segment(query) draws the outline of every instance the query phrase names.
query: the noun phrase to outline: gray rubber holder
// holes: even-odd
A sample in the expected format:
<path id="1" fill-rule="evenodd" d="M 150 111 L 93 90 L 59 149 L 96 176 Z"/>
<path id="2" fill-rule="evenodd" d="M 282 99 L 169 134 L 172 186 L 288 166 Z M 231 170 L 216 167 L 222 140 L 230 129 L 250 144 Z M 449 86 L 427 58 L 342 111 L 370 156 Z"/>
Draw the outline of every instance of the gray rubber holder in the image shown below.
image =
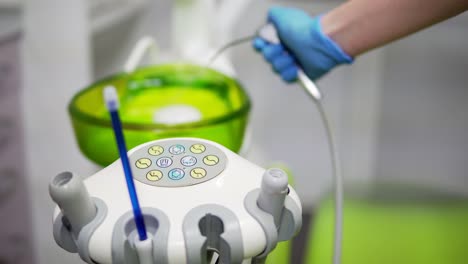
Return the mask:
<path id="1" fill-rule="evenodd" d="M 273 216 L 276 226 L 279 226 L 280 224 L 285 201 L 288 191 L 288 176 L 283 170 L 275 168 L 270 168 L 264 172 L 262 179 L 259 195 L 257 201 L 257 205 L 264 211 Z"/>
<path id="2" fill-rule="evenodd" d="M 115 264 L 139 263 L 138 256 L 134 246 L 134 241 L 136 241 L 138 234 L 134 218 L 133 211 L 129 211 L 119 218 L 115 226 L 114 227 L 112 239 L 112 263 Z M 153 259 L 155 264 L 168 264 L 168 256 L 167 252 L 168 248 L 168 239 L 170 227 L 170 223 L 168 218 L 160 209 L 145 207 L 142 211 L 147 231 L 152 237 L 153 247 Z"/>
<path id="3" fill-rule="evenodd" d="M 92 221 L 95 217 L 96 213 L 96 207 L 84 183 L 82 178 L 70 172 L 62 172 L 53 178 L 49 185 L 49 193 L 52 199 L 59 207 L 62 213 L 66 216 L 68 221 L 71 225 L 71 230 L 77 238 L 82 228 Z"/>
<path id="4" fill-rule="evenodd" d="M 74 253 L 78 253 L 81 259 L 86 262 L 91 264 L 95 263 L 92 259 L 89 254 L 89 241 L 94 232 L 104 220 L 107 214 L 107 207 L 104 202 L 100 198 L 92 197 L 93 202 L 94 202 L 97 209 L 96 215 L 94 219 L 80 230 L 79 231 L 78 238 L 75 238 L 72 232 L 71 233 L 70 225 L 67 218 L 66 219 L 61 212 L 56 219 L 53 225 L 53 232 L 54 238 L 57 244 L 64 249 L 69 252 Z"/>
<path id="5" fill-rule="evenodd" d="M 257 204 L 258 197 L 260 193 L 260 189 L 255 189 L 247 194 L 246 198 L 244 200 L 244 205 L 246 209 L 259 223 L 264 231 L 267 241 L 265 249 L 261 254 L 252 259 L 252 263 L 264 263 L 268 254 L 274 249 L 279 241 L 284 241 L 289 240 L 298 233 L 302 225 L 302 217 L 300 210 L 291 197 L 287 196 L 285 200 L 284 209 L 281 218 L 280 226 L 278 228 L 275 224 L 273 216 L 259 208 Z"/>
<path id="6" fill-rule="evenodd" d="M 222 206 L 214 204 L 208 204 L 194 208 L 184 217 L 183 227 L 186 249 L 187 264 L 203 264 L 207 263 L 207 251 L 215 249 L 219 254 L 219 263 L 224 264 L 240 264 L 243 262 L 244 254 L 241 230 L 239 222 L 235 214 L 228 209 Z"/>

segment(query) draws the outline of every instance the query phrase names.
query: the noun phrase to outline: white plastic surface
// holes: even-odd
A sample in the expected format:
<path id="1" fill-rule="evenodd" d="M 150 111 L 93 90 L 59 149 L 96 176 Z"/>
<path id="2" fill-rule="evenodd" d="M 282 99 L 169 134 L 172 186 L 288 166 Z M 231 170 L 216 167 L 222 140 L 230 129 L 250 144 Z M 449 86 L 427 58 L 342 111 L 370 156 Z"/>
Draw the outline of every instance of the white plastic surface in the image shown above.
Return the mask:
<path id="1" fill-rule="evenodd" d="M 152 242 L 152 238 L 150 237 L 143 241 L 138 240 L 138 237 L 136 237 L 135 246 L 137 252 L 139 263 L 140 264 L 153 264 L 153 254 L 152 249 L 153 251 Z"/>
<path id="2" fill-rule="evenodd" d="M 159 208 L 170 218 L 170 224 L 168 256 L 170 263 L 186 263 L 186 253 L 182 226 L 185 215 L 193 208 L 205 204 L 216 204 L 224 206 L 234 212 L 238 217 L 241 228 L 244 252 L 244 259 L 249 259 L 261 253 L 266 245 L 266 239 L 262 228 L 250 214 L 244 208 L 244 197 L 252 190 L 260 187 L 263 174 L 265 170 L 248 161 L 222 146 L 216 143 L 206 140 L 190 138 L 179 138 L 186 140 L 191 140 L 216 146 L 226 154 L 228 160 L 225 170 L 219 176 L 200 184 L 190 186 L 174 188 L 152 186 L 136 181 L 135 184 L 141 206 Z M 91 257 L 100 263 L 111 263 L 111 241 L 113 228 L 118 218 L 132 209 L 128 195 L 120 159 L 84 181 L 91 196 L 99 197 L 108 205 L 108 215 L 102 224 L 95 232 L 91 238 L 89 248 Z M 129 156 L 139 148 L 148 148 L 157 142 L 170 141 L 177 142 L 177 139 L 167 139 L 147 143 L 139 146 L 129 151 Z M 300 205 L 299 197 L 291 187 L 290 196 Z"/>

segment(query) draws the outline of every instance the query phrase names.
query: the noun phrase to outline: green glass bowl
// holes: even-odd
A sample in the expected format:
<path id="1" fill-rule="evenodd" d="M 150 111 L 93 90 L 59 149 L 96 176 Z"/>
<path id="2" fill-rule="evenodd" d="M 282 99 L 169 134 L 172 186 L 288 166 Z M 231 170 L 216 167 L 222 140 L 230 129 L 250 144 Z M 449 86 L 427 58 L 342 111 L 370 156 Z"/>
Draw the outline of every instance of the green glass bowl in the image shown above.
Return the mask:
<path id="1" fill-rule="evenodd" d="M 152 140 L 174 137 L 194 137 L 208 139 L 219 143 L 235 152 L 240 151 L 251 105 L 249 98 L 242 86 L 235 80 L 211 69 L 193 65 L 181 64 L 171 64 L 141 68 L 130 74 L 123 73 L 114 75 L 97 82 L 82 90 L 73 97 L 69 105 L 69 110 L 75 134 L 81 151 L 89 159 L 102 166 L 107 166 L 119 157 L 113 133 L 109 115 L 105 107 L 102 96 L 102 89 L 109 85 L 115 86 L 120 98 L 120 114 L 125 138 L 128 149 Z"/>

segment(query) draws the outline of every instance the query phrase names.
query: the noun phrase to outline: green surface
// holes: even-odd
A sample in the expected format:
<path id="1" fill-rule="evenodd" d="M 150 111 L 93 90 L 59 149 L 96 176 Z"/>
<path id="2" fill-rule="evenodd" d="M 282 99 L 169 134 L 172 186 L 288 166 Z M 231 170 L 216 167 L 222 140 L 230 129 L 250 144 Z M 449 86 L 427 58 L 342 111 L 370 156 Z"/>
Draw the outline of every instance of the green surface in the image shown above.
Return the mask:
<path id="1" fill-rule="evenodd" d="M 106 166 L 118 158 L 118 152 L 114 139 L 109 116 L 105 108 L 102 97 L 102 89 L 108 85 L 116 86 L 121 102 L 120 113 L 126 142 L 129 149 L 146 142 L 158 139 L 174 137 L 195 137 L 208 139 L 219 143 L 236 152 L 240 149 L 242 142 L 250 108 L 250 103 L 248 97 L 242 87 L 234 80 L 220 73 L 206 68 L 190 65 L 161 65 L 146 68 L 142 68 L 129 75 L 125 74 L 114 75 L 83 90 L 74 97 L 69 105 L 69 109 L 75 134 L 81 151 L 89 159 L 102 166 Z M 172 125 L 154 123 L 153 118 L 155 111 L 163 107 L 173 105 L 183 105 L 195 108 L 201 113 L 202 119 L 196 122 Z"/>
<path id="2" fill-rule="evenodd" d="M 266 262 L 266 264 L 285 264 L 289 263 L 291 251 L 291 242 L 289 241 L 284 241 L 286 242 L 281 242 L 277 244 L 276 248 L 268 255 Z"/>
<path id="3" fill-rule="evenodd" d="M 345 200 L 344 219 L 343 264 L 360 264 L 367 263 L 390 264 L 459 264 L 468 263 L 468 202 L 448 199 L 424 201 L 375 201 L 356 200 Z M 314 264 L 326 264 L 331 263 L 332 256 L 333 218 L 333 202 L 327 201 L 319 208 L 311 234 L 307 254 L 307 263 Z"/>

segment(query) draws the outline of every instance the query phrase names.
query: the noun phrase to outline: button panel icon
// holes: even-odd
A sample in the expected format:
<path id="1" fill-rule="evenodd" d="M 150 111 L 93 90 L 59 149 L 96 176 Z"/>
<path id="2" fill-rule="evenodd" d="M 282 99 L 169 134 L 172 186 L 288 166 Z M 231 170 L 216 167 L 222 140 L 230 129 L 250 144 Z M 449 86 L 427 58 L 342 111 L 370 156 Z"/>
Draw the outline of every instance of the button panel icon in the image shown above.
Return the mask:
<path id="1" fill-rule="evenodd" d="M 204 164 L 208 165 L 209 166 L 213 166 L 217 164 L 218 164 L 219 160 L 219 158 L 217 156 L 213 155 L 207 155 L 209 156 L 205 156 L 203 160 Z"/>
<path id="2" fill-rule="evenodd" d="M 160 155 L 164 152 L 164 148 L 158 145 L 154 145 L 156 146 L 153 146 L 148 149 L 148 153 L 151 155 L 156 156 Z"/>
<path id="3" fill-rule="evenodd" d="M 160 180 L 163 176 L 163 173 L 161 171 L 157 170 L 153 170 L 149 171 L 146 175 L 146 178 L 150 181 L 156 181 Z"/>
<path id="4" fill-rule="evenodd" d="M 174 145 L 169 148 L 169 152 L 172 154 L 177 155 L 181 154 L 185 152 L 185 147 L 183 145 L 177 144 L 175 145 Z"/>
<path id="5" fill-rule="evenodd" d="M 159 158 L 156 162 L 157 166 L 161 168 L 166 168 L 172 165 L 172 161 L 173 162 L 171 158 L 167 157 L 161 157 L 163 158 Z"/>
<path id="6" fill-rule="evenodd" d="M 151 166 L 152 163 L 150 159 L 146 158 L 141 158 L 136 161 L 135 166 L 140 169 L 145 169 Z"/>
<path id="7" fill-rule="evenodd" d="M 182 179 L 185 175 L 185 173 L 182 169 L 176 168 L 171 170 L 170 170 L 168 174 L 168 177 L 173 180 L 178 180 Z"/>
<path id="8" fill-rule="evenodd" d="M 195 165 L 197 163 L 197 159 L 193 156 L 186 156 L 181 159 L 181 164 L 186 167 L 190 167 Z"/>
<path id="9" fill-rule="evenodd" d="M 207 173 L 205 169 L 201 168 L 194 168 L 196 169 L 192 169 L 190 172 L 191 177 L 195 179 L 200 179 L 205 177 Z"/>
<path id="10" fill-rule="evenodd" d="M 194 144 L 190 147 L 190 151 L 195 154 L 199 154 L 205 152 L 206 148 L 203 144 Z"/>

